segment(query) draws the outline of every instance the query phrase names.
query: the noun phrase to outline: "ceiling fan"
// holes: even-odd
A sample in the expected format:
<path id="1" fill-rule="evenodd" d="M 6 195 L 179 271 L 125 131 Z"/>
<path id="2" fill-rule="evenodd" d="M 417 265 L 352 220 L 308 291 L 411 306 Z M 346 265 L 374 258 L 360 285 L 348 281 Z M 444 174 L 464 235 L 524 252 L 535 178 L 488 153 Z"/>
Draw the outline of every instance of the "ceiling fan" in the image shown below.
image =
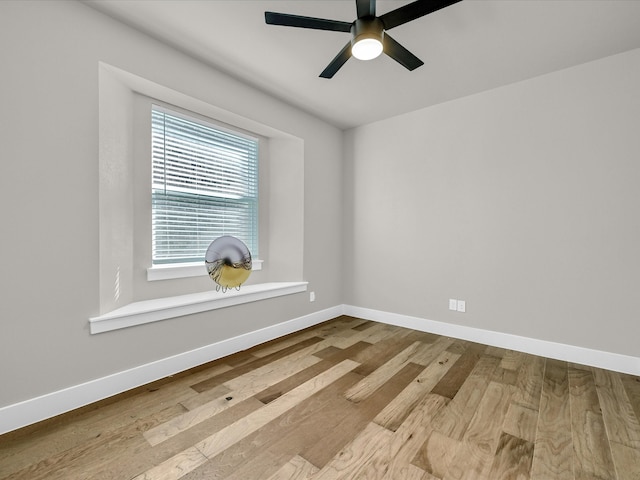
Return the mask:
<path id="1" fill-rule="evenodd" d="M 391 29 L 456 3 L 462 0 L 418 0 L 391 11 L 380 16 L 376 16 L 376 0 L 356 0 L 357 18 L 354 22 L 348 22 L 265 11 L 265 20 L 267 24 L 344 32 L 350 32 L 352 38 L 331 62 L 319 76 L 323 78 L 332 78 L 351 56 L 364 60 L 369 60 L 375 58 L 383 52 L 411 71 L 421 66 L 423 62 L 391 37 L 386 32 Z"/>

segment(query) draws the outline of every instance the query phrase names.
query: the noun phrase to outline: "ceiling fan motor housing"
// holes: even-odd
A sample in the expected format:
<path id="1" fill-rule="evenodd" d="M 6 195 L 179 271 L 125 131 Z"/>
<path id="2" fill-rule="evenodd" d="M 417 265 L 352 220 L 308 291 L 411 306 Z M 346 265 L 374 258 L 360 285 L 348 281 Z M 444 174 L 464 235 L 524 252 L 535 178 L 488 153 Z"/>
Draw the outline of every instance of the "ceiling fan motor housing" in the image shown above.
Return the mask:
<path id="1" fill-rule="evenodd" d="M 352 36 L 351 43 L 352 47 L 359 41 L 365 39 L 373 39 L 383 43 L 384 27 L 382 22 L 378 17 L 368 17 L 356 18 L 351 27 L 351 32 Z"/>

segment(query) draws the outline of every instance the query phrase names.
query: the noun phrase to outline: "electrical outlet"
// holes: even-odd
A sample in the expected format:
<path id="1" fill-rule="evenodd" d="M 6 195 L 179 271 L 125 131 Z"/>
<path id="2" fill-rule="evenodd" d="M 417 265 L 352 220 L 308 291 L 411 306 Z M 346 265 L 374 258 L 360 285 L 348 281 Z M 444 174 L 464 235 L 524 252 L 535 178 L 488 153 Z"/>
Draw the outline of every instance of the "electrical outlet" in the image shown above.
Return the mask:
<path id="1" fill-rule="evenodd" d="M 449 299 L 449 310 L 456 311 L 457 309 L 457 300 L 455 299 Z"/>
<path id="2" fill-rule="evenodd" d="M 466 312 L 466 301 L 462 300 L 457 300 L 457 311 L 462 313 Z"/>
<path id="3" fill-rule="evenodd" d="M 315 300 L 315 292 L 311 291 L 309 295 L 309 298 L 310 302 L 314 302 Z"/>

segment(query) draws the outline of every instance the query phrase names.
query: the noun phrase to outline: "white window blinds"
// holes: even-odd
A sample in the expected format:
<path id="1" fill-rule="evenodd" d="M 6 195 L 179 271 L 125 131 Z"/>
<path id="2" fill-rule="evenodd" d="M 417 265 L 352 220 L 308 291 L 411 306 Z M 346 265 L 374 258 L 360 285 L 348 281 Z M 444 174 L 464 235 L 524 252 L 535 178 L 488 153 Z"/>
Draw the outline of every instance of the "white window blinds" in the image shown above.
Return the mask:
<path id="1" fill-rule="evenodd" d="M 195 119 L 191 119 L 154 105 L 152 111 L 152 248 L 154 264 L 203 261 L 206 249 L 213 240 L 222 235 L 234 235 L 246 244 L 255 259 L 258 253 L 258 140 L 236 133 L 229 132 Z"/>

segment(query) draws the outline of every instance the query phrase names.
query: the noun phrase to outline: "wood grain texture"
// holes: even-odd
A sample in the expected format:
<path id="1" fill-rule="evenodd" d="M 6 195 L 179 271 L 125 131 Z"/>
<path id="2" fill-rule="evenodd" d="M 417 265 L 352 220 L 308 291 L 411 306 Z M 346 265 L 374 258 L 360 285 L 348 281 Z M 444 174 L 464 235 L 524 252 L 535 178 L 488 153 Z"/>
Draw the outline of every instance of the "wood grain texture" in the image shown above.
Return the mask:
<path id="1" fill-rule="evenodd" d="M 399 427 L 410 414 L 425 395 L 430 392 L 433 388 L 454 364 L 460 355 L 442 351 L 439 356 L 435 358 L 432 364 L 427 367 L 391 402 L 377 415 L 374 421 L 378 424 L 395 432 Z"/>
<path id="2" fill-rule="evenodd" d="M 414 343 L 386 362 L 345 393 L 345 397 L 349 400 L 356 402 L 362 401 L 370 395 L 409 363 L 411 359 L 421 345 L 420 341 Z"/>
<path id="3" fill-rule="evenodd" d="M 615 373 L 603 370 L 597 369 L 594 372 L 596 384 L 596 389 L 609 439 L 614 442 L 619 443 L 633 449 L 640 449 L 640 422 L 636 416 L 625 390 L 621 377 Z"/>
<path id="4" fill-rule="evenodd" d="M 574 479 L 573 460 L 573 447 L 571 427 L 571 413 L 570 409 L 568 376 L 566 363 L 554 360 L 546 360 L 545 365 L 536 438 L 536 445 L 532 467 L 531 479 Z"/>
<path id="5" fill-rule="evenodd" d="M 353 478 L 364 478 L 372 480 L 403 478 L 410 462 L 419 448 L 430 428 L 430 418 L 449 401 L 443 397 L 429 394 L 422 401 L 420 407 L 414 410 L 398 430 L 390 435 L 386 433 L 380 434 L 386 438 L 384 444 L 367 453 L 368 459 L 364 466 L 360 457 L 345 458 L 345 450 L 338 453 L 329 463 L 325 469 L 335 469 L 331 474 L 326 473 L 327 478 Z M 374 427 L 370 424 L 365 431 L 383 432 L 378 428 Z"/>
<path id="6" fill-rule="evenodd" d="M 446 409 L 434 418 L 434 428 L 455 440 L 461 440 L 482 399 L 493 373 L 499 362 L 499 359 L 492 357 L 483 357 L 477 363 L 475 367 L 469 374 L 463 384 Z"/>
<path id="7" fill-rule="evenodd" d="M 488 386 L 472 420 L 453 459 L 449 466 L 447 478 L 456 479 L 462 479 L 471 476 L 478 479 L 489 479 L 489 472 L 492 466 L 498 447 L 502 431 L 502 427 L 511 399 L 511 389 L 507 386 L 498 382 L 491 381 Z"/>
<path id="8" fill-rule="evenodd" d="M 384 459 L 384 468 L 377 473 L 376 477 L 385 480 L 392 480 L 402 478 L 408 478 L 419 473 L 413 470 L 411 462 L 432 430 L 431 423 L 434 416 L 445 407 L 449 400 L 438 395 L 427 394 L 423 399 L 411 412 L 394 433 L 390 447 L 385 453 L 389 456 Z M 426 473 L 422 469 L 422 476 Z"/>
<path id="9" fill-rule="evenodd" d="M 636 377 L 629 375 L 624 374 L 620 376 L 629 400 L 637 418 L 640 419 L 640 377 Z"/>
<path id="10" fill-rule="evenodd" d="M 267 405 L 238 420 L 186 450 L 177 454 L 158 465 L 136 477 L 135 480 L 166 479 L 178 479 L 204 463 L 194 452 L 200 453 L 206 459 L 214 457 L 247 436 L 281 415 L 305 399 L 322 389 L 359 365 L 355 362 L 346 360 L 322 373 Z"/>
<path id="11" fill-rule="evenodd" d="M 640 479 L 640 421 L 624 386 L 623 378 L 619 375 L 609 371 L 598 369 L 593 369 L 596 386 L 596 390 L 607 434 L 610 444 L 614 464 L 619 479 L 625 479 L 629 478 Z"/>
<path id="12" fill-rule="evenodd" d="M 529 479 L 534 447 L 533 443 L 503 432 L 498 445 L 491 469 L 488 475 L 488 479 L 513 479 L 524 480 Z"/>
<path id="13" fill-rule="evenodd" d="M 608 442 L 594 380 L 592 373 L 588 370 L 570 368 L 568 374 L 570 390 L 570 398 L 572 429 L 572 437 L 574 449 L 574 475 L 579 478 L 600 479 L 611 479 L 616 477 L 612 459 L 611 448 Z"/>
<path id="14" fill-rule="evenodd" d="M 538 416 L 538 411 L 525 407 L 514 402 L 512 402 L 507 412 L 503 426 L 503 431 L 513 436 L 533 443 L 535 440 Z"/>
<path id="15" fill-rule="evenodd" d="M 452 399 L 453 399 L 464 382 L 479 360 L 486 347 L 478 344 L 473 344 L 466 348 L 457 362 L 457 368 L 450 370 L 440 382 L 433 388 L 433 393 Z"/>
<path id="16" fill-rule="evenodd" d="M 184 413 L 163 424 L 148 430 L 144 435 L 149 443 L 154 446 L 178 434 L 251 397 L 272 385 L 289 377 L 321 361 L 319 358 L 309 356 L 298 359 L 294 362 L 280 362 L 276 365 L 271 364 L 250 372 L 224 384 L 228 390 L 220 396 L 194 409 Z"/>
<path id="17" fill-rule="evenodd" d="M 387 404 L 394 398 L 419 374 L 421 367 L 410 363 L 386 384 L 365 400 L 357 404 L 347 400 L 341 394 L 342 407 L 340 415 L 330 414 L 324 417 L 326 422 L 330 427 L 322 441 L 305 447 L 301 451 L 301 455 L 315 465 L 320 467 L 325 465 L 347 444 L 354 438 L 354 432 L 361 432 Z"/>
<path id="18" fill-rule="evenodd" d="M 296 455 L 287 463 L 274 474 L 267 479 L 270 480 L 308 480 L 318 472 L 318 468 L 313 465 L 301 457 Z"/>
<path id="19" fill-rule="evenodd" d="M 0 437 L 0 480 L 129 480 L 133 479 L 232 480 L 314 480 L 321 479 L 411 480 L 488 479 L 493 480 L 542 479 L 546 480 L 583 479 L 640 480 L 640 378 L 628 375 L 373 322 L 344 316 L 267 343 Z"/>
<path id="20" fill-rule="evenodd" d="M 543 380 L 544 366 L 544 358 L 536 356 L 523 354 L 523 362 L 518 372 L 518 377 L 516 380 L 516 389 L 513 396 L 513 402 L 536 411 L 539 410 Z"/>
<path id="21" fill-rule="evenodd" d="M 453 439 L 435 430 L 431 430 L 414 457 L 412 464 L 418 466 L 432 477 L 441 479 L 445 478 L 451 464 L 460 446 L 461 442 Z"/>

